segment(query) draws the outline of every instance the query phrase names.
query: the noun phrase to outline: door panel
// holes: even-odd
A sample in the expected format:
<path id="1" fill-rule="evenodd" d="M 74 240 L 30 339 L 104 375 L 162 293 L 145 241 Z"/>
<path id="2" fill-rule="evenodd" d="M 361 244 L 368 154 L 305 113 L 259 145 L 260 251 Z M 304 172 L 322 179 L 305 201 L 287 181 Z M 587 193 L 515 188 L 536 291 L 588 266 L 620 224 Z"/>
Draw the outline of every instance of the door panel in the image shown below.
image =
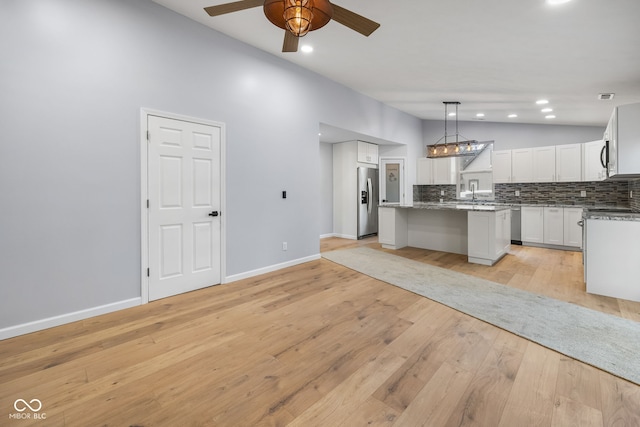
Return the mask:
<path id="1" fill-rule="evenodd" d="M 148 155 L 149 237 L 149 301 L 220 283 L 220 216 L 210 216 L 209 213 L 220 210 L 220 153 L 221 131 L 219 127 L 159 117 L 149 115 L 148 119 L 149 139 Z"/>

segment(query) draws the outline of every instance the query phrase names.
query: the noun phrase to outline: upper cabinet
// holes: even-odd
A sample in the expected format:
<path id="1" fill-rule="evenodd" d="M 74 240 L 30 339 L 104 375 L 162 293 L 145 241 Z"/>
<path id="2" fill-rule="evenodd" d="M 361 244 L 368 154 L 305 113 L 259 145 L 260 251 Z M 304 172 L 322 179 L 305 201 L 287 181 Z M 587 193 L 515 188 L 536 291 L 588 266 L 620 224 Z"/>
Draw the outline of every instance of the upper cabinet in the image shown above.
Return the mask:
<path id="1" fill-rule="evenodd" d="M 511 150 L 499 150 L 492 152 L 492 159 L 493 181 L 495 183 L 511 183 L 512 163 L 512 155 Z"/>
<path id="2" fill-rule="evenodd" d="M 433 159 L 424 157 L 420 157 L 417 159 L 416 172 L 416 185 L 433 185 L 433 169 L 432 167 Z"/>
<path id="3" fill-rule="evenodd" d="M 605 144 L 604 140 L 595 140 L 597 141 L 588 142 L 583 144 L 584 160 L 583 166 L 584 174 L 584 181 L 600 181 L 606 179 L 606 169 L 603 165 L 604 159 L 602 158 L 604 155 Z"/>
<path id="4" fill-rule="evenodd" d="M 517 149 L 511 150 L 512 156 L 512 182 L 517 183 L 522 183 L 533 182 L 533 150 L 529 147 L 524 149 Z"/>
<path id="5" fill-rule="evenodd" d="M 549 146 L 508 150 L 494 151 L 492 161 L 494 183 L 526 183 L 549 182 L 578 182 L 583 180 L 583 143 L 554 146 Z"/>
<path id="6" fill-rule="evenodd" d="M 547 146 L 545 147 L 537 147 L 532 149 L 533 154 L 533 182 L 555 182 L 556 168 L 556 146 Z"/>
<path id="7" fill-rule="evenodd" d="M 357 151 L 358 153 L 357 158 L 359 163 L 365 163 L 378 164 L 378 156 L 379 158 L 378 149 L 378 145 L 362 141 L 357 141 Z"/>
<path id="8" fill-rule="evenodd" d="M 455 158 L 439 158 L 433 159 L 432 158 L 417 158 L 416 173 L 416 185 L 456 185 L 456 162 Z"/>
<path id="9" fill-rule="evenodd" d="M 433 171 L 433 183 L 437 185 L 443 185 L 456 184 L 456 158 L 453 157 L 449 158 L 441 158 L 433 159 L 432 167 Z"/>
<path id="10" fill-rule="evenodd" d="M 583 144 L 577 143 L 579 144 L 571 144 L 556 146 L 555 149 L 555 166 L 556 182 L 576 182 L 582 180 L 582 148 Z"/>

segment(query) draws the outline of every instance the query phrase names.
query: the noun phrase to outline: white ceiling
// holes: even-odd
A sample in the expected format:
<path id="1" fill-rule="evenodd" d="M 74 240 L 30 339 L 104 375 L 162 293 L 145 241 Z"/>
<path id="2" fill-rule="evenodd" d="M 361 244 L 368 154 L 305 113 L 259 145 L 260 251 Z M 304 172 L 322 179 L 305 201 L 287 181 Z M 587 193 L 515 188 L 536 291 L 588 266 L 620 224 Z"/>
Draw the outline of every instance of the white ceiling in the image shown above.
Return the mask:
<path id="1" fill-rule="evenodd" d="M 575 0 L 559 6 L 550 6 L 543 0 L 338 0 L 334 3 L 381 23 L 381 27 L 368 38 L 333 21 L 300 40 L 300 45 L 311 44 L 314 53 L 281 53 L 284 31 L 270 24 L 259 7 L 210 18 L 203 7 L 227 3 L 227 0 L 153 0 L 164 6 L 223 33 L 318 73 L 391 106 L 420 118 L 442 120 L 444 116 L 443 101 L 460 101 L 458 120 L 479 120 L 475 113 L 485 113 L 485 121 L 605 126 L 614 105 L 640 102 L 640 0 Z M 547 120 L 535 100 L 547 98 L 556 118 Z M 616 96 L 610 101 L 597 100 L 598 93 L 613 92 Z M 519 115 L 514 119 L 507 118 L 511 112 Z"/>

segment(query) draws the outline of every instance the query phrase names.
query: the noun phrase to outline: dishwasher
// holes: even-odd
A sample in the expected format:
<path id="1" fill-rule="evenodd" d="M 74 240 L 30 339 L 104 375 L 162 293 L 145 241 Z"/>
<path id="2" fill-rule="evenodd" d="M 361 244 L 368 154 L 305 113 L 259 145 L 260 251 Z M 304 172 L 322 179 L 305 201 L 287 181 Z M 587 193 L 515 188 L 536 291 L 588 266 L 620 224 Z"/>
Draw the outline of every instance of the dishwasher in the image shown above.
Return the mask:
<path id="1" fill-rule="evenodd" d="M 521 206 L 511 206 L 511 243 L 513 244 L 522 245 L 521 236 Z"/>

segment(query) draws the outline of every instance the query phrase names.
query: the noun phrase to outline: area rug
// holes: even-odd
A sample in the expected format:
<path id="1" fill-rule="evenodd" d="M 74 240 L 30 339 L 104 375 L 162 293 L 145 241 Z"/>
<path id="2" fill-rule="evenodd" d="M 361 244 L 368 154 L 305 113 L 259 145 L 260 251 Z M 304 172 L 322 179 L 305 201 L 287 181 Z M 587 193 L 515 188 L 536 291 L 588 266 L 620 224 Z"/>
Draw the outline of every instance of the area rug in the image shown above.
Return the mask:
<path id="1" fill-rule="evenodd" d="M 322 257 L 369 276 L 423 296 L 563 354 L 640 385 L 640 323 L 533 293 L 513 288 L 465 274 L 429 265 L 366 247 L 323 252 Z"/>

